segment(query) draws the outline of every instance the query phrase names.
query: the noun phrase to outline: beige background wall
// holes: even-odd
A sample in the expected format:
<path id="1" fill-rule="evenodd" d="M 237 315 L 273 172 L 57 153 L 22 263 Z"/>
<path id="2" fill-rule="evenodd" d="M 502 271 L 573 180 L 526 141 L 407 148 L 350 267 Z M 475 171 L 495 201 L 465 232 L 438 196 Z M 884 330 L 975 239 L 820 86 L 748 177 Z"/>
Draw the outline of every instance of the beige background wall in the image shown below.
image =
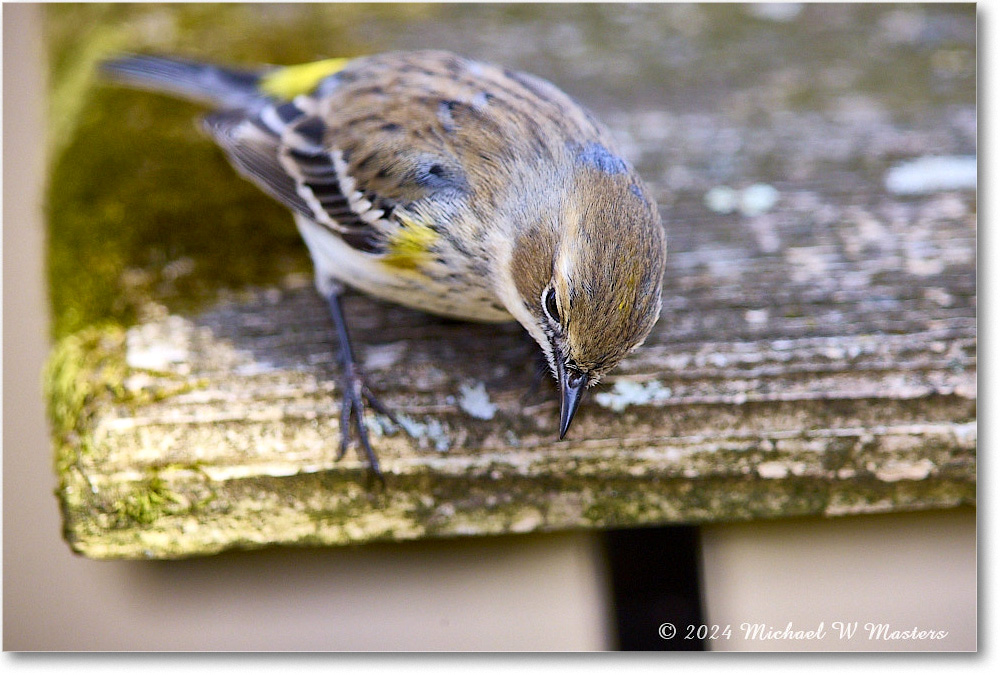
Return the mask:
<path id="1" fill-rule="evenodd" d="M 44 232 L 41 214 L 43 102 L 38 8 L 24 5 L 3 6 L 4 105 L 4 342 L 3 346 L 4 576 L 4 650 L 396 649 L 599 649 L 612 647 L 606 573 L 597 535 L 571 534 L 425 542 L 346 549 L 277 549 L 177 562 L 97 562 L 75 557 L 61 540 L 38 372 L 48 349 L 42 264 Z M 950 631 L 937 649 L 974 649 L 976 644 L 976 564 L 975 511 L 967 508 L 954 512 L 714 526 L 703 531 L 707 621 L 738 627 L 742 622 L 762 622 L 781 628 L 790 621 L 804 629 L 835 621 L 886 621 L 903 630 L 916 626 Z M 822 642 L 732 640 L 712 646 L 731 649 L 874 649 L 915 647 L 911 644 L 834 639 Z"/>
<path id="2" fill-rule="evenodd" d="M 974 508 L 949 511 L 852 517 L 828 520 L 798 519 L 706 527 L 702 532 L 707 623 L 733 626 L 733 639 L 712 643 L 715 650 L 780 650 L 789 649 L 871 651 L 894 650 L 974 650 L 977 645 L 976 521 Z M 742 623 L 761 624 L 783 631 L 791 621 L 795 630 L 815 630 L 822 622 L 826 636 L 799 640 L 747 638 Z M 948 632 L 945 638 L 930 640 L 868 638 L 867 623 L 890 625 L 890 631 L 931 630 Z M 852 638 L 841 637 L 833 624 L 838 622 L 859 624 Z"/>

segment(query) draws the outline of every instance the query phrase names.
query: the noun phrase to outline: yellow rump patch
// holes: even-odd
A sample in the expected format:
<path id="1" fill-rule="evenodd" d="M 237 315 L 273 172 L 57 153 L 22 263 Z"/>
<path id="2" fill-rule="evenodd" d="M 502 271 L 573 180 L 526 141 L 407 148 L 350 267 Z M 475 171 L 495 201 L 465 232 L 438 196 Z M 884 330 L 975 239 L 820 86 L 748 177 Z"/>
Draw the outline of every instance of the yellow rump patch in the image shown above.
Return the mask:
<path id="1" fill-rule="evenodd" d="M 343 69 L 352 58 L 343 57 L 323 60 L 299 65 L 283 67 L 262 77 L 260 83 L 260 89 L 265 93 L 278 98 L 287 99 L 292 99 L 299 95 L 309 93 L 325 78 Z"/>
<path id="2" fill-rule="evenodd" d="M 397 212 L 397 216 L 404 226 L 399 229 L 389 240 L 387 253 L 383 259 L 383 263 L 389 266 L 400 269 L 416 269 L 429 258 L 431 248 L 440 236 L 433 228 L 428 225 L 408 217 L 401 213 Z"/>

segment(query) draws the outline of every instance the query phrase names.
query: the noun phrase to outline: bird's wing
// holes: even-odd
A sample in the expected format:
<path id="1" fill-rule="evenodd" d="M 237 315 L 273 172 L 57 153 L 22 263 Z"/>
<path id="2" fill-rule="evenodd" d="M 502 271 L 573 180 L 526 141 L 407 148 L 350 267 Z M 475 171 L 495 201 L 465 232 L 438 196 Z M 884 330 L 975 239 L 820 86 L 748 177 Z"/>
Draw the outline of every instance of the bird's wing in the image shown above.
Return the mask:
<path id="1" fill-rule="evenodd" d="M 354 249 L 384 254 L 401 227 L 407 227 L 407 217 L 416 214 L 427 226 L 446 231 L 453 220 L 450 216 L 473 201 L 492 203 L 516 176 L 509 175 L 517 157 L 553 162 L 563 153 L 566 128 L 580 129 L 593 123 L 565 95 L 525 77 L 435 51 L 409 54 L 389 54 L 356 59 L 302 93 L 289 89 L 283 95 L 295 94 L 289 101 L 264 96 L 250 105 L 209 115 L 206 126 L 240 171 L 287 206 L 335 232 Z"/>
<path id="2" fill-rule="evenodd" d="M 338 235 L 347 243 L 358 250 L 374 253 L 382 251 L 385 223 L 378 223 L 387 217 L 394 206 L 392 202 L 366 193 L 347 172 L 342 150 L 324 144 L 326 125 L 320 118 L 307 113 L 292 102 L 262 105 L 256 110 L 240 109 L 217 112 L 205 117 L 205 127 L 227 154 L 238 170 L 272 196 L 293 210 L 308 217 Z"/>

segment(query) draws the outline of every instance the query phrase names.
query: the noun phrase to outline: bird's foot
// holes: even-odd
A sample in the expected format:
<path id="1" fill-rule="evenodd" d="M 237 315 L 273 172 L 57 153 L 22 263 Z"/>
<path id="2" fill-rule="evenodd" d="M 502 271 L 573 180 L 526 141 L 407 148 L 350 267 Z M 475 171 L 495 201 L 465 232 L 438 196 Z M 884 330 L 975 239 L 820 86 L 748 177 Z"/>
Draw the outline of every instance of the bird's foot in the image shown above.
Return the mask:
<path id="1" fill-rule="evenodd" d="M 365 419 L 366 402 L 374 411 L 387 417 L 397 426 L 405 429 L 396 416 L 383 404 L 374 395 L 357 367 L 340 299 L 341 288 L 337 284 L 328 294 L 327 299 L 340 344 L 338 357 L 341 367 L 341 383 L 343 399 L 341 414 L 341 439 L 337 457 L 338 461 L 343 458 L 349 447 L 351 439 L 351 426 L 355 428 L 360 445 L 359 454 L 363 453 L 369 467 L 369 478 L 376 478 L 384 488 L 385 483 L 376 454 L 372 448 Z"/>
<path id="2" fill-rule="evenodd" d="M 374 395 L 363 376 L 353 363 L 345 364 L 341 380 L 343 392 L 343 400 L 341 412 L 341 440 L 337 457 L 338 461 L 344 457 L 351 443 L 352 429 L 356 432 L 358 441 L 360 445 L 359 452 L 368 463 L 370 476 L 376 478 L 384 488 L 385 482 L 378 459 L 371 445 L 368 427 L 365 421 L 365 409 L 370 406 L 375 412 L 388 418 L 398 427 L 406 429 L 393 412 Z"/>

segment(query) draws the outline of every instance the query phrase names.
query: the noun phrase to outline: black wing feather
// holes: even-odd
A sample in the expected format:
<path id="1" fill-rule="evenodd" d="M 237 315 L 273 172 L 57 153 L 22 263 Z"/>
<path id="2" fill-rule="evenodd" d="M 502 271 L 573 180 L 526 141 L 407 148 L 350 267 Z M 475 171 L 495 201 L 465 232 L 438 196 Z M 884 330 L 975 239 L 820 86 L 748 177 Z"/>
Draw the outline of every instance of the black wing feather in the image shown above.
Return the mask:
<path id="1" fill-rule="evenodd" d="M 355 249 L 373 253 L 382 251 L 382 237 L 372 223 L 362 217 L 342 188 L 343 182 L 334 160 L 335 153 L 314 142 L 321 138 L 320 119 L 301 116 L 279 133 L 262 119 L 260 114 L 249 115 L 246 110 L 227 110 L 208 115 L 205 119 L 205 128 L 225 151 L 236 168 L 270 195 L 295 211 L 326 227 Z M 300 124 L 304 127 L 305 134 L 298 134 Z M 289 117 L 286 111 L 282 117 Z"/>
<path id="2" fill-rule="evenodd" d="M 313 215 L 305 201 L 298 195 L 295 181 L 278 163 L 279 139 L 256 127 L 249 128 L 250 122 L 242 110 L 214 112 L 204 118 L 204 126 L 228 156 L 235 167 L 270 195 L 293 210 L 307 216 Z"/>

